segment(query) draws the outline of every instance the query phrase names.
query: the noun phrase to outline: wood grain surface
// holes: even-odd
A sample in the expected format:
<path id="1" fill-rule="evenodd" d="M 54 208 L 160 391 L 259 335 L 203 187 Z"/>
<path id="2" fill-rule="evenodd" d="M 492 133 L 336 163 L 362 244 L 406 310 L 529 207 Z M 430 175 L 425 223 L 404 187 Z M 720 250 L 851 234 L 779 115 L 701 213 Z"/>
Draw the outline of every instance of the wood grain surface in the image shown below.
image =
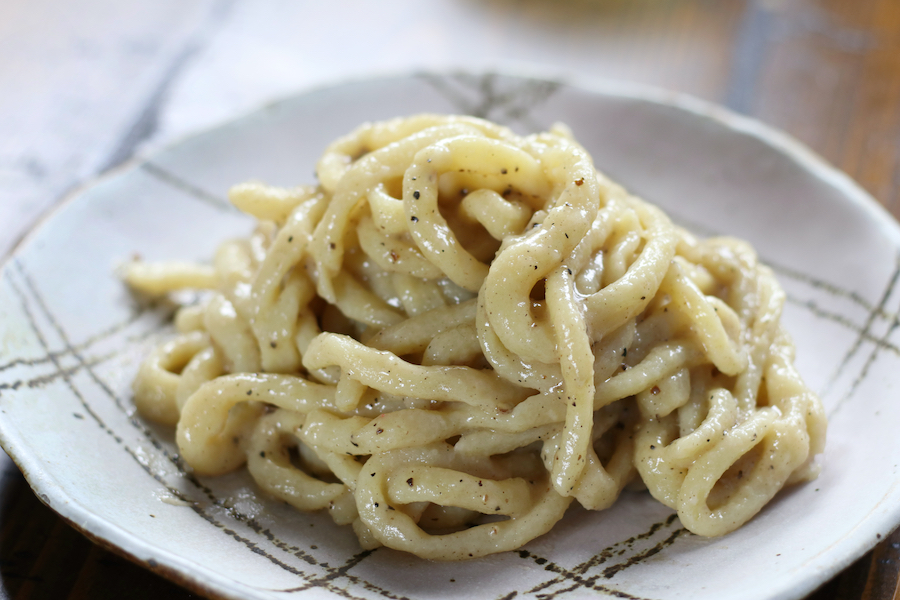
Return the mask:
<path id="1" fill-rule="evenodd" d="M 590 74 L 649 83 L 708 99 L 787 131 L 857 181 L 896 217 L 900 217 L 900 0 L 588 0 L 559 3 L 548 0 L 460 0 L 471 10 L 482 10 L 497 27 L 509 27 L 511 32 L 543 28 L 561 44 L 592 48 L 592 57 L 578 56 L 579 66 L 590 62 Z M 0 498 L 0 598 L 191 598 L 196 596 L 88 541 L 41 504 L 8 458 L 3 464 Z M 814 600 L 900 600 L 900 532 L 896 532 L 809 597 Z M 128 157 L 135 144 L 127 145 L 110 161 L 92 167 L 97 173 Z M 195 43 L 220 44 L 210 37 Z"/>

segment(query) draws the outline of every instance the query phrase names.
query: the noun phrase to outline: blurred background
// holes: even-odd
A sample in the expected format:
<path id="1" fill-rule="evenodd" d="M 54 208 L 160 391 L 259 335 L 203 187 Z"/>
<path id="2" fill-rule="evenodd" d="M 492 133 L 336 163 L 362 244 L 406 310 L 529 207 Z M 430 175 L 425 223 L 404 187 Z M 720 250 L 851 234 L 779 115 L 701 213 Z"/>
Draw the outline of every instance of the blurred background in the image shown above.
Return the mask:
<path id="1" fill-rule="evenodd" d="M 610 78 L 647 84 L 703 98 L 787 131 L 857 181 L 896 217 L 900 214 L 900 1 L 896 0 L 401 0 L 333 0 L 326 2 L 275 0 L 80 0 L 0 0 L 0 257 L 7 257 L 23 235 L 57 204 L 107 170 L 192 132 L 228 120 L 279 97 L 350 78 L 428 69 L 502 70 L 582 81 Z M 0 598 L 190 598 L 190 593 L 90 543 L 38 502 L 10 459 L 0 454 Z M 813 599 L 897 600 L 900 536 L 895 534 L 813 595 Z"/>

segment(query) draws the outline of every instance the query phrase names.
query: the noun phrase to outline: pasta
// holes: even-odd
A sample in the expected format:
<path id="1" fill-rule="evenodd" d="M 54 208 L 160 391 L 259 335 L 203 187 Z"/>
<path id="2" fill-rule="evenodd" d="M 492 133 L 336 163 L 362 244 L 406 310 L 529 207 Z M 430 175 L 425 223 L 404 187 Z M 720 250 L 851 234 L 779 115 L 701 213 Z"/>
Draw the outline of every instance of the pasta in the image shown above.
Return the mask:
<path id="1" fill-rule="evenodd" d="M 826 426 L 822 405 L 793 369 L 794 346 L 778 321 L 785 294 L 748 244 L 731 238 L 699 239 L 672 224 L 663 213 L 597 172 L 590 157 L 563 125 L 525 138 L 482 119 L 423 115 L 364 125 L 330 145 L 317 165 L 318 185 L 286 189 L 250 182 L 232 188 L 231 202 L 260 221 L 251 237 L 222 244 L 212 266 L 133 262 L 125 279 L 136 290 L 158 295 L 186 287 L 210 290 L 204 302 L 180 308 L 175 324 L 179 334 L 153 352 L 141 366 L 134 385 L 136 407 L 147 418 L 176 427 L 178 450 L 197 474 L 213 476 L 245 466 L 262 490 L 304 511 L 328 510 L 338 524 L 350 524 L 366 549 L 384 545 L 430 559 L 459 560 L 515 549 L 550 530 L 573 500 L 594 511 L 610 507 L 627 485 L 645 486 L 655 499 L 674 509 L 687 529 L 703 536 L 724 535 L 751 519 L 783 486 L 816 477 Z"/>

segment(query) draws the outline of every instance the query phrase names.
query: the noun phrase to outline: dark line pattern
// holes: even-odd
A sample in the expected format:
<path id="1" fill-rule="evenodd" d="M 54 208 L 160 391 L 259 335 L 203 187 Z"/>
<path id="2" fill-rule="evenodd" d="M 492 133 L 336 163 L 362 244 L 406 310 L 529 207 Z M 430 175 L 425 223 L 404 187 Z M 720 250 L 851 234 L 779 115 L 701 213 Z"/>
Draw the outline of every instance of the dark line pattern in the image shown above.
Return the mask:
<path id="1" fill-rule="evenodd" d="M 877 358 L 880 351 L 891 344 L 887 341 L 900 325 L 900 311 L 898 314 L 892 321 L 884 334 L 874 346 L 872 350 L 859 373 L 852 383 L 850 387 L 840 400 L 832 407 L 828 414 L 829 418 L 833 417 L 846 403 L 849 399 L 853 397 L 858 388 L 868 376 L 870 367 L 872 366 Z M 891 288 L 896 280 L 896 276 L 891 284 Z"/>
<path id="2" fill-rule="evenodd" d="M 684 528 L 678 528 L 667 537 L 656 545 L 637 554 L 624 561 L 606 568 L 600 574 L 585 578 L 580 575 L 576 576 L 565 574 L 566 578 L 574 581 L 575 585 L 547 594 L 538 594 L 538 600 L 550 600 L 561 594 L 569 593 L 582 588 L 589 588 L 623 598 L 636 599 L 635 596 L 595 583 L 600 579 L 610 579 L 620 572 L 640 562 L 657 554 L 672 544 L 681 536 L 690 533 Z"/>
<path id="3" fill-rule="evenodd" d="M 114 357 L 117 353 L 108 353 L 108 354 L 90 359 L 84 362 L 65 369 L 59 368 L 54 372 L 38 376 L 25 380 L 18 379 L 11 384 L 7 383 L 0 384 L 0 396 L 2 396 L 2 391 L 7 389 L 15 391 L 23 385 L 31 389 L 41 388 L 61 378 L 65 378 L 73 376 L 87 366 L 92 368 L 102 364 Z M 58 363 L 54 360 L 54 365 L 58 367 Z"/>
<path id="4" fill-rule="evenodd" d="M 564 589 L 553 592 L 543 593 L 538 593 L 535 597 L 539 600 L 550 600 L 564 594 L 568 594 L 581 589 L 588 589 L 603 593 L 615 597 L 630 600 L 649 600 L 605 585 L 597 584 L 595 578 L 587 579 L 581 574 L 568 570 L 555 563 L 542 558 L 527 554 L 523 557 L 532 558 L 535 563 L 543 565 L 544 570 L 560 575 L 562 579 L 570 581 L 575 584 Z M 520 555 L 524 552 L 528 551 L 520 551 Z"/>
<path id="5" fill-rule="evenodd" d="M 295 593 L 307 590 L 346 575 L 348 571 L 373 553 L 373 550 L 365 550 L 350 558 L 345 565 L 337 569 L 323 577 L 310 580 L 303 586 L 278 591 Z"/>
<path id="6" fill-rule="evenodd" d="M 168 171 L 162 167 L 148 160 L 140 164 L 140 168 L 157 179 L 183 192 L 188 195 L 209 205 L 221 211 L 230 212 L 239 212 L 230 202 L 197 186 L 187 181 Z"/>
<path id="7" fill-rule="evenodd" d="M 75 351 L 82 352 L 88 351 L 94 345 L 107 340 L 122 332 L 148 314 L 158 314 L 145 309 L 136 309 L 129 318 L 89 337 L 80 343 L 71 346 Z M 0 372 L 16 367 L 32 367 L 53 362 L 53 358 L 61 359 L 71 354 L 67 348 L 62 351 L 51 351 L 39 358 L 34 359 L 16 358 L 0 366 Z M 174 312 L 174 307 L 169 307 L 157 317 L 147 330 L 125 340 L 127 341 L 143 340 L 154 334 L 158 328 L 171 319 Z M 151 304 L 148 309 L 156 308 L 156 304 Z"/>
<path id="8" fill-rule="evenodd" d="M 74 396 L 78 399 L 84 410 L 103 431 L 115 439 L 118 443 L 122 443 L 121 438 L 117 436 L 91 407 L 74 384 L 67 369 L 63 369 L 58 358 L 50 356 L 50 359 Z M 41 347 L 49 354 L 49 344 L 37 325 L 34 316 L 24 293 L 7 272 L 7 280 L 10 286 L 19 299 L 21 307 L 28 321 L 29 326 Z"/>
<path id="9" fill-rule="evenodd" d="M 530 112 L 538 105 L 544 102 L 559 89 L 560 83 L 545 80 L 531 79 L 520 79 L 512 80 L 496 74 L 473 75 L 468 73 L 459 73 L 447 76 L 424 73 L 419 76 L 443 95 L 455 108 L 459 113 L 493 120 L 502 123 L 521 122 L 534 131 L 542 127 L 530 117 Z M 501 81 L 508 83 L 516 82 L 510 89 L 501 89 Z M 462 90 L 472 92 L 469 98 Z"/>
<path id="10" fill-rule="evenodd" d="M 657 554 L 670 545 L 679 537 L 689 533 L 687 529 L 682 527 L 674 531 L 665 539 L 657 545 L 638 554 L 633 556 L 626 561 L 606 568 L 601 574 L 604 579 L 610 579 L 620 572 L 638 563 L 643 559 L 648 558 Z"/>
<path id="11" fill-rule="evenodd" d="M 622 594 L 619 590 L 608 589 L 603 586 L 596 587 L 597 576 L 586 578 L 582 577 L 588 570 L 603 564 L 612 558 L 624 555 L 637 542 L 649 539 L 662 529 L 669 527 L 676 521 L 677 515 L 673 514 L 665 520 L 654 524 L 645 532 L 613 544 L 605 548 L 587 560 L 572 568 L 567 570 L 554 565 L 548 569 L 559 574 L 559 576 L 532 588 L 525 593 L 530 594 L 536 594 L 540 600 L 548 600 L 560 594 L 570 592 L 584 586 L 589 586 L 607 593 Z M 687 531 L 682 528 L 669 537 L 670 541 L 665 541 L 652 548 L 653 552 L 646 556 L 652 556 L 673 543 L 675 539 Z M 617 570 L 605 578 L 609 579 L 618 572 L 636 564 L 640 559 L 633 561 L 635 555 L 614 566 Z M 576 583 L 572 586 L 550 593 L 539 593 L 567 580 Z M 537 564 L 542 565 L 546 563 L 546 559 L 534 556 L 523 550 L 518 553 L 524 558 L 532 558 Z"/>
<path id="12" fill-rule="evenodd" d="M 870 312 L 859 335 L 854 343 L 848 350 L 833 372 L 823 393 L 826 394 L 830 392 L 839 377 L 859 350 L 868 335 L 870 336 L 871 329 L 879 314 L 883 312 L 884 307 L 895 288 L 900 274 L 900 252 L 895 257 L 895 266 L 893 271 L 890 276 L 887 284 L 876 307 Z M 883 344 L 886 340 L 886 337 L 879 338 Z M 855 389 L 858 384 L 854 383 L 851 392 Z M 896 323 L 898 317 L 894 317 L 893 322 Z"/>
<path id="13" fill-rule="evenodd" d="M 779 264 L 765 258 L 763 262 L 771 268 L 778 274 L 809 285 L 810 287 L 821 290 L 834 297 L 841 298 L 845 298 L 858 305 L 867 312 L 875 310 L 878 317 L 888 319 L 893 318 L 893 316 L 873 306 L 871 302 L 860 296 L 858 292 L 854 290 L 846 290 L 828 282 L 814 278 L 804 273 L 788 267 Z"/>
<path id="14" fill-rule="evenodd" d="M 802 301 L 789 295 L 785 298 L 787 302 L 806 309 L 815 316 L 823 320 L 831 321 L 859 334 L 865 341 L 876 345 L 899 356 L 900 356 L 900 347 L 885 340 L 886 339 L 876 337 L 869 332 L 864 331 L 860 326 L 854 323 L 844 316 L 840 314 L 827 311 L 819 307 L 815 301 L 811 300 Z"/>

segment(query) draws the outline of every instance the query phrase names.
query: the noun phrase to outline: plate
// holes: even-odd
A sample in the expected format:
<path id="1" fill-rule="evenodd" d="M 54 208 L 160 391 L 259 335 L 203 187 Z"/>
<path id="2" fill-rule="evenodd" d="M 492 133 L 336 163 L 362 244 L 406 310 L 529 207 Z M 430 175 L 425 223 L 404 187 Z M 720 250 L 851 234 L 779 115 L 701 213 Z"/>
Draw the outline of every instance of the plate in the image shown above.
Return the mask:
<path id="1" fill-rule="evenodd" d="M 187 139 L 105 177 L 61 206 L 17 249 L 0 276 L 0 440 L 42 500 L 87 535 L 204 595 L 226 598 L 510 598 L 569 599 L 610 596 L 637 599 L 781 599 L 802 597 L 856 559 L 899 524 L 900 403 L 894 400 L 900 380 L 900 229 L 863 190 L 793 140 L 760 124 L 693 99 L 617 83 L 578 84 L 524 76 L 494 74 L 424 73 L 351 82 L 309 91 Z M 351 529 L 335 526 L 327 515 L 301 514 L 258 493 L 244 472 L 211 479 L 194 477 L 179 460 L 171 431 L 143 421 L 134 410 L 129 386 L 141 358 L 170 332 L 171 307 L 138 304 L 115 275 L 118 265 L 136 253 L 149 259 L 209 259 L 220 240 L 247 233 L 253 224 L 228 206 L 224 195 L 230 184 L 253 178 L 288 186 L 312 181 L 314 163 L 326 143 L 362 122 L 426 111 L 477 114 L 528 133 L 564 120 L 593 156 L 599 168 L 701 235 L 729 233 L 750 240 L 778 275 L 788 294 L 784 318 L 798 345 L 798 369 L 822 396 L 831 426 L 818 480 L 786 490 L 745 527 L 722 538 L 704 539 L 685 532 L 671 511 L 642 493 L 626 493 L 610 511 L 589 512 L 574 507 L 554 530 L 520 550 L 464 563 L 432 563 L 389 550 L 360 551 Z"/>

